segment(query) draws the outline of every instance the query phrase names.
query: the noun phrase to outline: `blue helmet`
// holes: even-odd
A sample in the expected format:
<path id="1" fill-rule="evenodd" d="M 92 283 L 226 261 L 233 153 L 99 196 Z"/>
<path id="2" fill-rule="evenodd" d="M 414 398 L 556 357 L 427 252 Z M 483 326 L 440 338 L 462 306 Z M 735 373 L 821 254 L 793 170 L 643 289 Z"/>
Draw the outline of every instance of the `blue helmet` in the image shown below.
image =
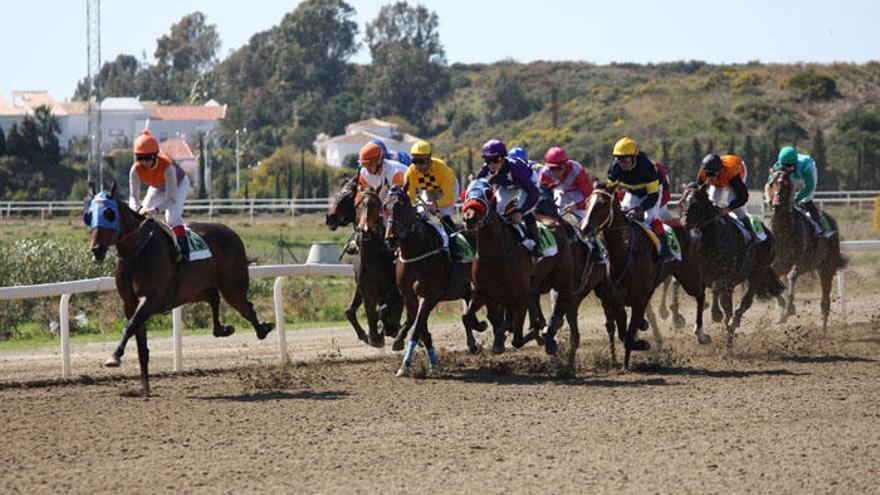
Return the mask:
<path id="1" fill-rule="evenodd" d="M 385 143 L 381 140 L 377 139 L 372 139 L 369 143 L 377 144 L 381 149 L 383 158 L 390 158 L 388 149 Z"/>
<path id="2" fill-rule="evenodd" d="M 412 162 L 412 157 L 407 152 L 403 151 L 398 151 L 396 152 L 392 152 L 393 157 L 401 164 L 409 166 Z"/>
<path id="3" fill-rule="evenodd" d="M 519 158 L 528 163 L 529 161 L 528 157 L 528 153 L 524 147 L 520 146 L 516 146 L 510 149 L 508 153 L 508 157 L 513 158 Z"/>

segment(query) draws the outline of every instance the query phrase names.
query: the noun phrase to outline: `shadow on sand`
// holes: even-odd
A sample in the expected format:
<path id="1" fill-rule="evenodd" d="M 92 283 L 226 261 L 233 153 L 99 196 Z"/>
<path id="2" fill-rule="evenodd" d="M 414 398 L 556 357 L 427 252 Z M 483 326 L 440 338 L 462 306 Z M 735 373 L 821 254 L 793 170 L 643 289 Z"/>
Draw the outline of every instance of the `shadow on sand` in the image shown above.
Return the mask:
<path id="1" fill-rule="evenodd" d="M 258 402 L 284 400 L 298 399 L 313 400 L 337 400 L 352 395 L 346 391 L 325 391 L 317 392 L 306 390 L 298 392 L 274 391 L 264 391 L 235 395 L 219 395 L 203 397 L 190 397 L 197 399 L 211 401 L 252 402 Z"/>

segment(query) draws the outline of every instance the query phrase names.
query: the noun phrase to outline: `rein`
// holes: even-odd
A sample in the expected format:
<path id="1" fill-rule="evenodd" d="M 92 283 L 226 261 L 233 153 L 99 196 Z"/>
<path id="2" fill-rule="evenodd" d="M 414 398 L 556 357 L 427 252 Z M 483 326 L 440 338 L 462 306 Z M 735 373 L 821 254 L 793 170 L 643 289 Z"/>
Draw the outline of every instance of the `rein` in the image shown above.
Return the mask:
<path id="1" fill-rule="evenodd" d="M 136 234 L 140 233 L 143 227 L 152 219 L 146 217 L 133 231 L 118 239 L 115 244 L 117 247 L 117 260 L 121 262 L 129 261 L 140 255 L 153 238 L 155 233 L 155 228 L 150 230 L 150 231 L 141 241 L 133 253 L 127 256 L 123 257 L 119 255 L 118 248 L 119 244 L 124 242 Z"/>

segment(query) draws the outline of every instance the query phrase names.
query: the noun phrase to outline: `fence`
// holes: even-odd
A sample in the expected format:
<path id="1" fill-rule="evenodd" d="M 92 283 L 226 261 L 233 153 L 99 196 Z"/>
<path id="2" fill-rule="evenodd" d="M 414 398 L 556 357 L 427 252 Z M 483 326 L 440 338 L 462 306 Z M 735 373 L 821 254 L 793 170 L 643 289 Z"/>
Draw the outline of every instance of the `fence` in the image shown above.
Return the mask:
<path id="1" fill-rule="evenodd" d="M 62 362 L 62 377 L 66 378 L 71 375 L 69 321 L 69 302 L 72 295 L 79 293 L 110 291 L 115 290 L 115 280 L 111 276 L 91 279 L 26 286 L 0 288 L 0 300 L 6 300 L 61 296 L 59 305 L 60 343 Z M 275 278 L 273 289 L 274 310 L 281 362 L 285 363 L 289 362 L 284 323 L 282 288 L 285 277 L 294 276 L 353 276 L 352 266 L 345 264 L 316 264 L 309 264 L 253 266 L 249 268 L 249 275 L 254 278 Z M 182 336 L 183 324 L 181 307 L 173 309 L 172 327 L 173 371 L 182 370 Z M 842 241 L 842 248 L 847 251 L 860 250 L 880 250 L 880 240 Z M 842 320 L 846 324 L 845 293 L 845 277 L 842 269 L 838 274 L 838 290 Z"/>
<path id="2" fill-rule="evenodd" d="M 293 199 L 276 198 L 244 199 L 229 198 L 227 199 L 189 199 L 185 205 L 185 213 L 206 213 L 208 217 L 224 213 L 247 214 L 252 218 L 258 212 L 278 213 L 283 212 L 294 215 L 298 212 L 323 211 L 329 206 L 331 198 L 315 198 Z M 80 201 L 0 201 L 0 220 L 14 216 L 39 215 L 41 219 L 55 215 L 78 215 L 84 210 L 84 203 Z M 856 204 L 861 211 L 865 203 L 870 209 L 875 198 L 880 196 L 880 191 L 816 191 L 815 201 L 820 204 Z M 762 197 L 762 191 L 752 191 L 750 195 L 758 200 Z M 672 195 L 672 202 L 677 202 L 680 194 L 676 193 Z"/>

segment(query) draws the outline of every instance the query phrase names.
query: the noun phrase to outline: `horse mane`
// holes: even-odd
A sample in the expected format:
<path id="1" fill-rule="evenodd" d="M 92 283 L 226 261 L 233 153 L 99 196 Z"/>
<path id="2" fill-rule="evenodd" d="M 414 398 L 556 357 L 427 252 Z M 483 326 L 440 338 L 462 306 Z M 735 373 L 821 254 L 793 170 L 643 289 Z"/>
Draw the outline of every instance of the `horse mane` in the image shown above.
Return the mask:
<path id="1" fill-rule="evenodd" d="M 605 180 L 596 180 L 593 184 L 594 191 L 596 189 L 605 191 L 605 192 L 613 194 L 617 186 L 612 184 Z"/>

